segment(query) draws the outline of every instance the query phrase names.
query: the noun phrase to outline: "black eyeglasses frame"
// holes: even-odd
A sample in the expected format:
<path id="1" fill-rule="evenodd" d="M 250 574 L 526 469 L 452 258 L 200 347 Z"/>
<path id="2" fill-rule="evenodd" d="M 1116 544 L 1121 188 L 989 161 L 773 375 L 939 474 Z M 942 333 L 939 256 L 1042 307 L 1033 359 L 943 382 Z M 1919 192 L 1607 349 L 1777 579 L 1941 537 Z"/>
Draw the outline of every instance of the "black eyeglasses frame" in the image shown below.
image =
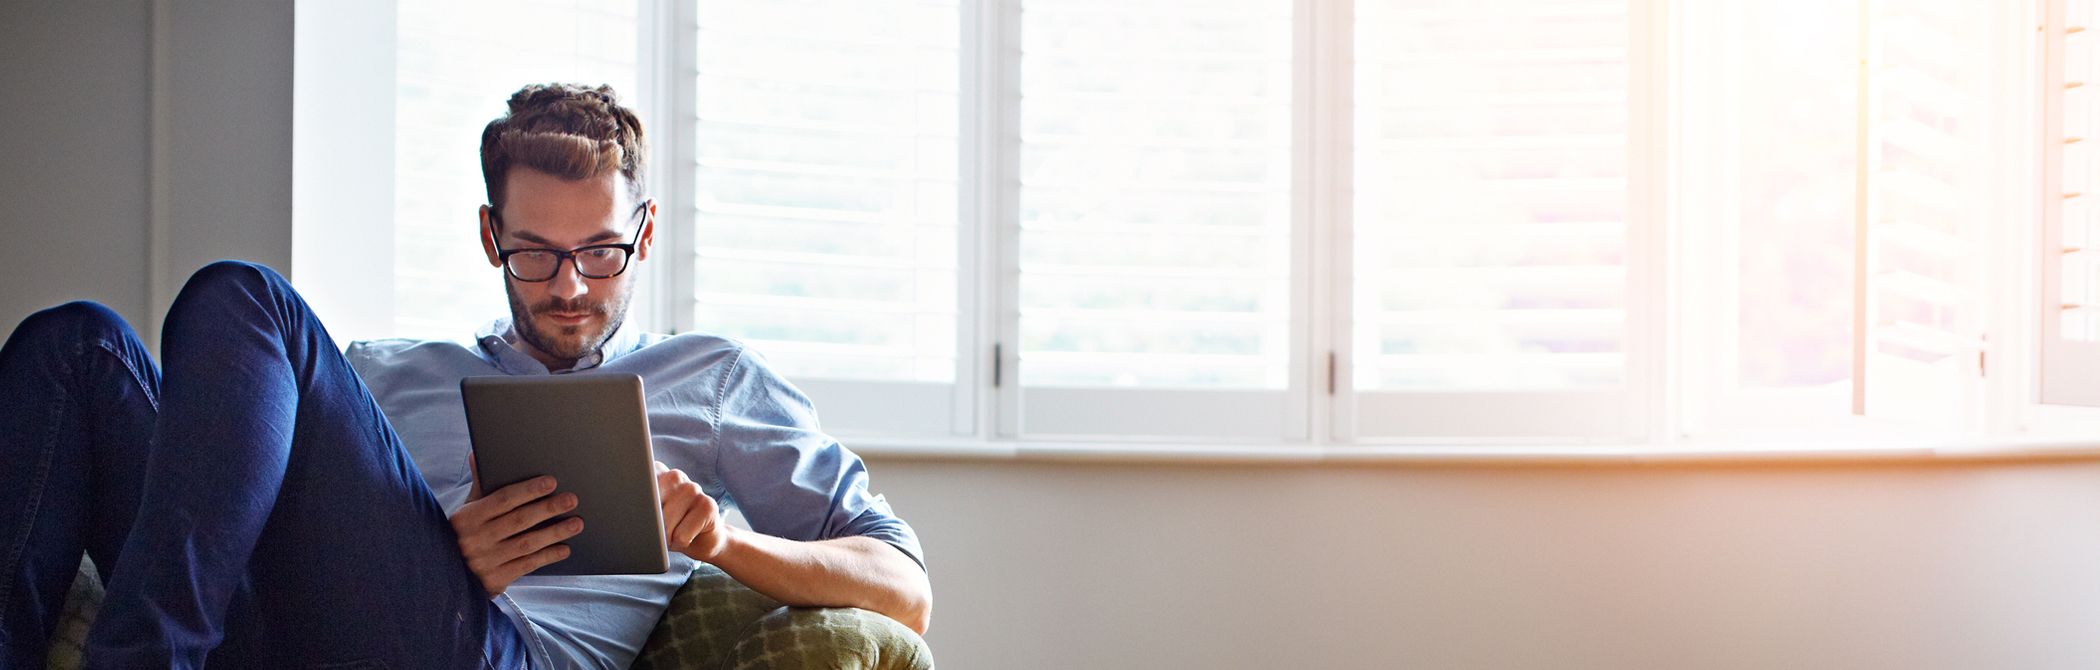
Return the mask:
<path id="1" fill-rule="evenodd" d="M 505 249 L 496 243 L 498 261 L 507 275 L 521 282 L 536 283 L 550 281 L 560 273 L 561 265 L 565 261 L 575 268 L 579 276 L 589 279 L 607 279 L 619 276 L 630 266 L 639 242 L 639 238 L 647 223 L 645 217 L 642 225 L 636 227 L 635 236 L 631 242 L 590 245 L 567 250 L 537 247 Z M 547 276 L 536 279 L 520 276 L 509 260 L 518 253 L 539 252 L 554 254 L 558 258 Z M 600 249 L 615 249 L 622 252 L 620 268 L 608 274 L 598 275 L 587 272 L 576 261 L 576 255 Z M 500 234 L 503 223 L 495 205 L 488 205 L 488 211 L 492 228 L 492 238 Z M 629 216 L 630 220 L 646 211 L 653 202 L 652 198 L 643 200 Z"/>

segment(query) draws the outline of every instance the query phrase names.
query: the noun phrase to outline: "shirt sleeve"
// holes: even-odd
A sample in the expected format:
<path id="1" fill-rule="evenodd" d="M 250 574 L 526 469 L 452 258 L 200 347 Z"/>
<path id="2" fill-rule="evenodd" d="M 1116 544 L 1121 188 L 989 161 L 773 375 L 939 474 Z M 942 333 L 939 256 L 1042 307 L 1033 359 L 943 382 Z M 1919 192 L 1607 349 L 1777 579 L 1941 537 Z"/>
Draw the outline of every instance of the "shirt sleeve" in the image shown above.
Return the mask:
<path id="1" fill-rule="evenodd" d="M 793 540 L 808 541 L 857 536 L 876 538 L 896 547 L 924 567 L 923 553 L 913 529 L 895 514 L 882 496 L 869 493 L 869 476 L 862 459 L 821 430 L 812 402 L 789 382 L 772 371 L 755 351 L 740 348 L 722 378 L 716 394 L 714 432 L 715 473 L 728 500 L 757 532 Z"/>

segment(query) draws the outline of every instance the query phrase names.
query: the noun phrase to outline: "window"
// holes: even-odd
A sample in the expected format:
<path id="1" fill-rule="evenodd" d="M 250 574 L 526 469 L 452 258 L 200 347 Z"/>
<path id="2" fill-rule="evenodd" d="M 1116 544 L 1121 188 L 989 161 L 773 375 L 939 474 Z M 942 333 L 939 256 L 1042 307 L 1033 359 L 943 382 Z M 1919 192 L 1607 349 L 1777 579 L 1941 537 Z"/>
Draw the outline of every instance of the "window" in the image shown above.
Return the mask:
<path id="1" fill-rule="evenodd" d="M 2013 339 L 2020 325 L 1992 321 L 1991 268 L 2019 272 L 1992 252 L 1993 228 L 2022 225 L 1997 175 L 2017 173 L 2024 146 L 2001 141 L 2013 115 L 1993 92 L 1998 77 L 2017 69 L 2017 16 L 1988 5 L 1963 2 L 1867 2 L 1781 2 L 1702 7 L 1688 13 L 1687 28 L 1713 38 L 1686 45 L 1684 97 L 1679 163 L 1685 176 L 1678 216 L 1684 278 L 1683 432 L 1690 434 L 1854 434 L 1891 428 L 1968 432 L 1982 428 L 1986 332 Z"/>
<path id="2" fill-rule="evenodd" d="M 1687 9 L 1686 27 L 1708 38 L 1685 43 L 1682 68 L 1705 75 L 1681 77 L 1684 103 L 1677 163 L 1684 166 L 1677 225 L 1685 300 L 1681 301 L 1686 354 L 1678 367 L 1686 393 L 1684 433 L 1727 433 L 1776 424 L 1825 430 L 1852 418 L 1854 294 L 1860 123 L 1860 18 L 1858 2 L 1778 0 L 1764 3 L 1716 3 Z"/>
<path id="3" fill-rule="evenodd" d="M 1615 436 L 1627 433 L 1628 388 L 1634 382 L 1629 333 L 1635 231 L 1653 224 L 1628 186 L 1637 162 L 1633 149 L 1637 33 L 1630 14 L 1641 3 L 1532 1 L 1496 3 L 1363 0 L 1355 5 L 1353 253 L 1351 344 L 1356 436 L 1527 435 Z M 1530 416 L 1529 421 L 1509 421 L 1512 411 Z"/>
<path id="4" fill-rule="evenodd" d="M 2091 0 L 2002 3 L 1864 0 L 1679 3 L 1662 0 L 851 0 L 448 3 L 415 0 L 398 6 L 393 323 L 398 335 L 456 338 L 505 306 L 472 238 L 471 213 L 482 198 L 474 147 L 480 127 L 519 84 L 556 78 L 614 83 L 651 126 L 664 263 L 650 263 L 650 303 L 633 314 L 654 331 L 708 331 L 748 341 L 820 404 L 828 428 L 841 435 L 1038 440 L 1373 443 L 1672 441 L 1687 438 L 2017 429 L 2030 401 L 2099 403 L 2100 269 L 2087 193 L 2100 193 L 2093 147 Z"/>
<path id="5" fill-rule="evenodd" d="M 647 102 L 636 86 L 635 5 L 581 0 L 516 2 L 477 0 L 460 2 L 408 1 L 397 3 L 395 175 L 393 336 L 464 340 L 489 319 L 509 314 L 498 271 L 487 263 L 478 240 L 477 208 L 487 202 L 478 153 L 481 128 L 504 111 L 509 94 L 526 84 L 554 80 L 612 84 L 630 105 Z"/>
<path id="6" fill-rule="evenodd" d="M 1011 234 L 1017 237 L 1016 391 L 1005 398 L 1018 412 L 1005 428 L 1017 434 L 1142 435 L 1281 438 L 1303 434 L 1303 427 L 1287 427 L 1292 348 L 1304 346 L 1293 330 L 1292 4 L 1287 0 L 1241 0 L 1203 3 L 1199 12 L 1180 0 L 1021 0 L 1019 11 L 1018 202 Z"/>
<path id="7" fill-rule="evenodd" d="M 821 403 L 827 424 L 855 431 L 926 435 L 950 432 L 964 398 L 958 385 L 959 115 L 959 7 L 952 1 L 869 2 L 834 0 L 790 3 L 701 0 L 688 37 L 696 52 L 690 72 L 692 106 L 677 124 L 691 139 L 659 151 L 675 184 L 690 187 L 690 206 L 669 220 L 693 225 L 689 257 L 675 260 L 694 270 L 673 288 L 677 330 L 694 328 L 745 340 Z"/>

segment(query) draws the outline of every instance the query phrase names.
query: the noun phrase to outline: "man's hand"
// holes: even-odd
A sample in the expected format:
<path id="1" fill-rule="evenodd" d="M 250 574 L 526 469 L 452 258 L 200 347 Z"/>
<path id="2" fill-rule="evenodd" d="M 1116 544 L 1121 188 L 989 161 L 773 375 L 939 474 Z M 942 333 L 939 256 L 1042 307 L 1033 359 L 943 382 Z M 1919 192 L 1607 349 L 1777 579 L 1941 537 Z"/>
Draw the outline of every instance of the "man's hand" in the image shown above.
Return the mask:
<path id="1" fill-rule="evenodd" d="M 923 634 L 931 620 L 931 589 L 924 570 L 910 557 L 884 541 L 869 537 L 843 537 L 817 541 L 795 541 L 747 531 L 723 522 L 717 503 L 682 472 L 658 462 L 655 466 L 668 548 L 714 566 L 756 591 L 790 606 L 856 607 L 884 614 Z"/>
<path id="2" fill-rule="evenodd" d="M 703 562 L 711 562 L 727 548 L 732 527 L 723 522 L 716 502 L 682 471 L 670 468 L 656 461 L 657 482 L 667 545 L 669 549 Z"/>
<path id="3" fill-rule="evenodd" d="M 490 597 L 502 594 L 513 581 L 541 567 L 566 558 L 569 554 L 569 546 L 559 543 L 582 532 L 583 522 L 579 517 L 540 527 L 543 522 L 576 508 L 576 499 L 573 493 L 552 494 L 557 486 L 553 477 L 543 476 L 510 485 L 484 497 L 476 472 L 468 501 L 450 517 L 463 557 Z M 470 472 L 476 470 L 470 455 Z"/>

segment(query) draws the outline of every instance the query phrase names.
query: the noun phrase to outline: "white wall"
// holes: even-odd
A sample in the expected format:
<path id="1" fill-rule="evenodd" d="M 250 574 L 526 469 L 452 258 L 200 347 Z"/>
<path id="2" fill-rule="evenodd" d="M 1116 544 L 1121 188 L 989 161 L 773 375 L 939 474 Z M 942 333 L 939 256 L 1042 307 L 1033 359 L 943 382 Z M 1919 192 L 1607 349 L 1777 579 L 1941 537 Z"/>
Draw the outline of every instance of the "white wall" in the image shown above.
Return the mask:
<path id="1" fill-rule="evenodd" d="M 873 457 L 874 482 L 924 535 L 939 601 L 931 639 L 946 668 L 1347 667 L 1504 668 L 2100 668 L 2100 463 L 1465 467 L 1238 466 L 929 461 Z M 83 296 L 105 301 L 136 321 L 161 310 L 180 278 L 204 259 L 244 256 L 290 269 L 291 21 L 287 2 L 0 2 L 0 264 L 0 322 L 11 324 L 36 306 Z M 162 9 L 168 129 L 162 273 L 149 273 L 153 9 Z"/>
<path id="2" fill-rule="evenodd" d="M 872 458 L 872 481 L 924 537 L 937 597 L 931 641 L 943 666 L 966 668 L 2094 668 L 2100 660 L 2100 463 L 1456 467 L 1235 466 L 923 461 Z"/>

